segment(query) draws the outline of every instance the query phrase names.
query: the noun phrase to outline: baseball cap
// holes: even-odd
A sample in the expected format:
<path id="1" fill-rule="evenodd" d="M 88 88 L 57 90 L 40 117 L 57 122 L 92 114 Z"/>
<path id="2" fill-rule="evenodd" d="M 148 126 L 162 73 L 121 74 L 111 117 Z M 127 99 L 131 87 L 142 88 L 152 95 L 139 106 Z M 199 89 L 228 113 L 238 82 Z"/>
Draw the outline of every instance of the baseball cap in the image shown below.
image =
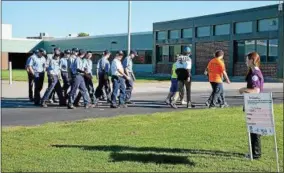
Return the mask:
<path id="1" fill-rule="evenodd" d="M 45 49 L 41 48 L 37 51 L 45 55 L 46 53 Z"/>
<path id="2" fill-rule="evenodd" d="M 117 51 L 116 54 L 120 56 L 123 56 L 124 55 L 123 51 Z"/>
<path id="3" fill-rule="evenodd" d="M 185 48 L 184 46 L 183 52 L 186 53 L 190 53 L 191 51 L 190 47 L 186 46 Z"/>
<path id="4" fill-rule="evenodd" d="M 54 51 L 58 50 L 59 52 L 60 50 L 61 49 L 57 47 L 53 49 L 55 50 Z"/>
<path id="5" fill-rule="evenodd" d="M 79 52 L 79 49 L 77 48 L 72 48 L 72 52 Z"/>
<path id="6" fill-rule="evenodd" d="M 130 53 L 131 54 L 135 54 L 133 55 L 138 56 L 137 52 L 135 50 L 131 50 Z"/>
<path id="7" fill-rule="evenodd" d="M 63 53 L 67 54 L 71 54 L 71 51 L 68 49 L 67 49 L 63 51 L 65 52 Z"/>
<path id="8" fill-rule="evenodd" d="M 87 52 L 83 49 L 80 49 L 79 52 L 80 55 L 85 54 Z"/>
<path id="9" fill-rule="evenodd" d="M 102 53 L 105 55 L 110 53 L 110 51 L 108 50 L 106 50 Z"/>
<path id="10" fill-rule="evenodd" d="M 87 51 L 86 54 L 91 53 L 93 52 L 91 51 Z"/>

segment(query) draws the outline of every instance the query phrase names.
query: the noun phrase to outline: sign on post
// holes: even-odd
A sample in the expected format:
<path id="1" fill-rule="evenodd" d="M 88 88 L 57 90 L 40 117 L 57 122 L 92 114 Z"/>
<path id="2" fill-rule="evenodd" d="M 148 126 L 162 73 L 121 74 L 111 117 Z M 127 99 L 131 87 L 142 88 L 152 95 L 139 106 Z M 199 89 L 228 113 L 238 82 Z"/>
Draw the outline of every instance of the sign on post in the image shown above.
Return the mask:
<path id="1" fill-rule="evenodd" d="M 251 144 L 250 133 L 253 133 L 265 136 L 274 135 L 275 150 L 277 166 L 277 170 L 279 173 L 278 154 L 276 136 L 275 126 L 274 119 L 273 100 L 272 93 L 258 93 L 256 94 L 244 94 L 244 102 L 245 106 L 246 120 L 248 132 L 248 138 L 249 142 L 250 154 L 251 159 L 252 159 L 252 155 Z"/>

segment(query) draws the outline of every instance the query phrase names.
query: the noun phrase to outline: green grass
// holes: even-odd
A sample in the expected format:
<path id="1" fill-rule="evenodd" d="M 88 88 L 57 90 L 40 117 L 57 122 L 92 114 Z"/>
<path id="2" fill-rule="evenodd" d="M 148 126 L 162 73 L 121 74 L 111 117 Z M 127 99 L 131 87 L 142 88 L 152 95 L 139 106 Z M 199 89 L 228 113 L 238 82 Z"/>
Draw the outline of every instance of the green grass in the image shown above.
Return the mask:
<path id="1" fill-rule="evenodd" d="M 109 172 L 113 171 L 124 172 L 128 171 L 137 172 L 176 172 L 181 171 L 186 172 L 191 171 L 230 172 L 234 171 L 249 172 L 253 171 L 260 172 L 275 171 L 275 158 L 273 150 L 273 136 L 262 137 L 262 148 L 263 156 L 260 160 L 250 161 L 244 158 L 242 155 L 248 152 L 247 137 L 244 114 L 241 107 L 216 110 L 188 110 L 180 112 L 159 113 L 148 115 L 130 116 L 121 116 L 113 118 L 104 118 L 84 120 L 75 122 L 57 123 L 50 123 L 39 126 L 29 127 L 7 127 L 2 129 L 2 172 L 85 172 L 90 171 L 95 172 Z M 280 166 L 283 172 L 283 105 L 275 105 L 275 113 Z"/>
<path id="2" fill-rule="evenodd" d="M 144 77 L 138 76 L 136 82 L 141 83 L 157 82 L 164 81 L 168 81 L 171 80 L 167 77 L 151 77 L 153 76 Z M 28 79 L 27 74 L 25 70 L 13 70 L 12 73 L 13 78 L 11 79 L 14 81 L 27 81 Z M 9 71 L 7 70 L 2 70 L 2 80 L 9 80 Z M 45 82 L 47 82 L 47 74 L 45 77 Z M 98 81 L 94 78 L 93 81 L 95 83 Z"/>

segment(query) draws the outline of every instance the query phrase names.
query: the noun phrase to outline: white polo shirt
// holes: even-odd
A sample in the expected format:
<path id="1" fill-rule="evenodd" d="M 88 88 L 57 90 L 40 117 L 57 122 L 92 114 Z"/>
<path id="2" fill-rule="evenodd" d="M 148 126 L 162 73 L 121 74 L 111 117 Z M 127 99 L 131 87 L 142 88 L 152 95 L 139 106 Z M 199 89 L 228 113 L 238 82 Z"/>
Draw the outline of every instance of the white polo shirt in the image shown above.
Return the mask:
<path id="1" fill-rule="evenodd" d="M 118 59 L 116 58 L 112 61 L 111 66 L 111 74 L 114 76 L 122 76 L 118 71 L 118 69 L 121 69 L 123 72 L 123 67 L 121 61 Z"/>

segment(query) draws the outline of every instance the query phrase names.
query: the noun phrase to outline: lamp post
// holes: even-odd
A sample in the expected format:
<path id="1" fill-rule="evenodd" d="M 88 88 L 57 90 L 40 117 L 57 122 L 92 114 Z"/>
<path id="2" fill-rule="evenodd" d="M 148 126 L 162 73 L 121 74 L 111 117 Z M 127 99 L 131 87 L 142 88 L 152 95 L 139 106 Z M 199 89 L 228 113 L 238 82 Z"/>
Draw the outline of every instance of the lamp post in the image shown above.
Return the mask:
<path id="1" fill-rule="evenodd" d="M 131 26 L 131 0 L 128 0 L 128 48 L 127 51 L 129 56 L 130 52 L 131 38 L 130 34 L 131 30 L 130 32 Z"/>

